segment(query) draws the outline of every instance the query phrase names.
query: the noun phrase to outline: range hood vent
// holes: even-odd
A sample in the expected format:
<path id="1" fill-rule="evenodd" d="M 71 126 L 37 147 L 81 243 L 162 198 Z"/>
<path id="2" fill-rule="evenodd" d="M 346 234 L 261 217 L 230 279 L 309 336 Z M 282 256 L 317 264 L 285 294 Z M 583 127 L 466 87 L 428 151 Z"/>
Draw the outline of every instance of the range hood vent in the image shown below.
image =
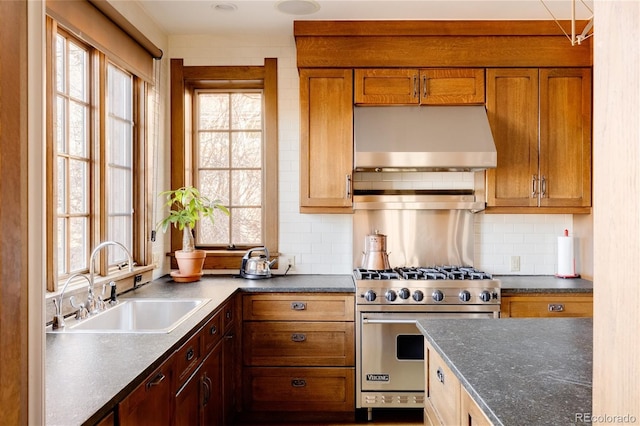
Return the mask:
<path id="1" fill-rule="evenodd" d="M 467 106 L 392 106 L 354 107 L 355 163 L 355 171 L 478 171 L 497 167 L 497 154 L 485 107 L 481 105 Z"/>

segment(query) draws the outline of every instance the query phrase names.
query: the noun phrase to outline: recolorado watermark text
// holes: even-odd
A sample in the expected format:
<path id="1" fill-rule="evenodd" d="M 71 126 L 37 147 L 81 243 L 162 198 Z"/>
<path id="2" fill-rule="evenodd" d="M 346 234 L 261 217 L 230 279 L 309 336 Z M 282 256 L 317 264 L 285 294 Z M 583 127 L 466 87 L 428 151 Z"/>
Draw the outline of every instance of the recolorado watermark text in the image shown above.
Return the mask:
<path id="1" fill-rule="evenodd" d="M 624 415 L 609 415 L 607 414 L 595 415 L 591 413 L 575 413 L 574 420 L 575 423 L 581 423 L 604 424 L 616 424 L 625 423 L 632 424 L 637 423 L 637 417 L 633 415 L 628 414 Z"/>

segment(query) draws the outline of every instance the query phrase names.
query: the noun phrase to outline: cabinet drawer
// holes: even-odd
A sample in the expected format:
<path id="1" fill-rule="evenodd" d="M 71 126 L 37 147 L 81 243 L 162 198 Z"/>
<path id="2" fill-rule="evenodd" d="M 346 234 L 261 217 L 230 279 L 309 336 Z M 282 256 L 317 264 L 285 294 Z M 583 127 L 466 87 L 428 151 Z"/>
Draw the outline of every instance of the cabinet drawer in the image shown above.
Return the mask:
<path id="1" fill-rule="evenodd" d="M 202 335 L 203 349 L 202 353 L 206 355 L 221 339 L 223 327 L 223 319 L 224 311 L 217 311 L 205 325 L 202 329 Z"/>
<path id="2" fill-rule="evenodd" d="M 434 412 L 444 425 L 449 425 L 460 424 L 460 383 L 451 370 L 445 364 L 442 358 L 428 345 L 426 345 L 426 356 L 428 360 L 427 375 L 427 399 L 432 406 Z"/>
<path id="3" fill-rule="evenodd" d="M 245 365 L 264 366 L 354 366 L 354 322 L 245 322 L 243 327 L 244 351 L 243 355 Z"/>
<path id="4" fill-rule="evenodd" d="M 588 295 L 576 296 L 544 295 L 540 296 L 531 295 L 525 296 L 503 296 L 501 304 L 501 317 L 593 317 L 593 300 L 591 294 Z"/>
<path id="5" fill-rule="evenodd" d="M 260 368 L 254 367 L 243 369 L 243 383 L 244 407 L 250 411 L 297 411 L 301 412 L 314 411 L 328 412 L 333 411 L 353 411 L 355 407 L 354 368 Z"/>
<path id="6" fill-rule="evenodd" d="M 223 333 L 227 333 L 232 327 L 234 323 L 236 315 L 235 296 L 233 299 L 225 303 L 221 310 L 221 314 L 222 324 Z"/>
<path id="7" fill-rule="evenodd" d="M 181 347 L 175 352 L 175 373 L 176 381 L 174 389 L 177 390 L 181 387 L 195 370 L 199 364 L 202 358 L 202 333 L 198 332 L 192 337 Z"/>
<path id="8" fill-rule="evenodd" d="M 287 295 L 252 295 L 244 296 L 243 303 L 243 320 L 264 321 L 290 320 L 311 321 L 354 321 L 354 297 L 349 295 L 332 295 L 328 296 L 307 294 Z"/>

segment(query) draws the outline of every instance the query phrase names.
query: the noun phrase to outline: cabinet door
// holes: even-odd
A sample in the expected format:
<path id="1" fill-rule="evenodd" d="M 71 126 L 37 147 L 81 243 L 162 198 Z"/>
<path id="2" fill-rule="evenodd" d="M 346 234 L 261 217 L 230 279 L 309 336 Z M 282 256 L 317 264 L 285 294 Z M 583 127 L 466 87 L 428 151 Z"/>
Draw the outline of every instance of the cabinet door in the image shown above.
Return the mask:
<path id="1" fill-rule="evenodd" d="M 237 384 L 240 380 L 240 369 L 241 365 L 237 358 L 241 352 L 239 346 L 240 341 L 234 330 L 225 335 L 222 341 L 222 375 L 223 425 L 232 424 L 238 407 L 239 394 L 239 385 Z"/>
<path id="2" fill-rule="evenodd" d="M 537 182 L 538 166 L 538 69 L 487 69 L 487 112 L 497 151 L 497 168 L 487 171 L 487 206 L 534 207 L 538 205 L 538 200 L 535 194 Z"/>
<path id="3" fill-rule="evenodd" d="M 540 174 L 542 181 L 540 205 L 551 207 L 580 207 L 591 206 L 591 96 L 592 86 L 590 68 L 564 68 L 560 69 L 540 69 Z"/>
<path id="4" fill-rule="evenodd" d="M 427 344 L 425 345 L 427 364 L 427 369 L 426 396 L 434 411 L 443 425 L 455 425 L 460 424 L 460 382 L 450 369 L 446 365 L 441 357 Z"/>
<path id="5" fill-rule="evenodd" d="M 200 372 L 200 379 L 202 395 L 201 401 L 203 425 L 223 425 L 222 370 L 222 344 L 220 344 L 204 359 Z"/>
<path id="6" fill-rule="evenodd" d="M 355 69 L 355 92 L 354 96 L 355 104 L 370 105 L 409 104 L 419 104 L 419 73 L 417 69 Z"/>
<path id="7" fill-rule="evenodd" d="M 461 68 L 457 69 L 428 69 L 420 70 L 420 105 L 448 105 L 481 104 L 485 104 L 485 73 L 484 69 Z"/>
<path id="8" fill-rule="evenodd" d="M 176 394 L 175 399 L 175 405 L 174 426 L 196 426 L 201 424 L 202 413 L 200 409 L 201 393 L 202 382 L 199 373 L 193 375 L 189 379 Z"/>
<path id="9" fill-rule="evenodd" d="M 124 399 L 119 405 L 119 424 L 122 426 L 130 425 L 135 426 L 142 424 L 149 425 L 166 425 L 171 423 L 172 378 L 173 370 L 173 359 L 170 359 L 150 375 L 146 381 L 141 384 Z"/>
<path id="10" fill-rule="evenodd" d="M 352 211 L 352 200 L 351 181 L 353 166 L 353 73 L 351 69 L 300 69 L 301 135 L 301 155 L 300 210 L 304 213 L 343 213 Z"/>

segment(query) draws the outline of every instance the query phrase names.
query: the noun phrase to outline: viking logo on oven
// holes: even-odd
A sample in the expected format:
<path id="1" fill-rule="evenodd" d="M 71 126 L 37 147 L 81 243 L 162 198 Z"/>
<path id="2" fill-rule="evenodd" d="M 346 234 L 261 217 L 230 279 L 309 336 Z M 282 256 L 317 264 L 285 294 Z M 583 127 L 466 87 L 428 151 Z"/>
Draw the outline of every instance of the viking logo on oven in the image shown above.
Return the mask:
<path id="1" fill-rule="evenodd" d="M 368 381 L 379 382 L 388 382 L 390 381 L 389 374 L 367 374 L 366 376 L 366 380 Z"/>

